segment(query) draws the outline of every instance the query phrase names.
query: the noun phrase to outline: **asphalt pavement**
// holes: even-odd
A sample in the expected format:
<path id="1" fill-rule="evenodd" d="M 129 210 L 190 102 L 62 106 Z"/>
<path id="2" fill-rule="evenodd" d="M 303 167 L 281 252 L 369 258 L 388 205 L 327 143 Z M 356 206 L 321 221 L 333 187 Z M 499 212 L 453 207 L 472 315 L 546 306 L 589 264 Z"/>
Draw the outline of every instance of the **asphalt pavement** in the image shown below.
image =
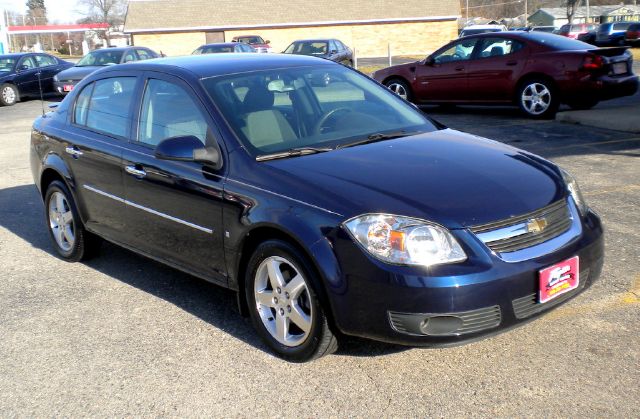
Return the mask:
<path id="1" fill-rule="evenodd" d="M 338 353 L 307 364 L 289 364 L 271 355 L 256 336 L 249 321 L 237 315 L 234 294 L 107 243 L 99 258 L 76 265 L 56 258 L 43 221 L 43 206 L 32 181 L 28 159 L 30 123 L 40 112 L 40 102 L 35 100 L 0 109 L 0 299 L 0 412 L 3 417 L 100 416 L 248 417 L 427 416 L 637 417 L 640 410 L 640 178 L 640 137 L 634 134 L 547 121 L 530 121 L 509 108 L 458 109 L 445 112 L 438 107 L 426 111 L 451 127 L 517 146 L 548 157 L 576 175 L 589 204 L 600 214 L 606 227 L 607 256 L 601 280 L 580 296 L 546 316 L 517 329 L 486 340 L 450 349 L 420 349 L 395 346 L 351 338 L 343 341 Z"/>

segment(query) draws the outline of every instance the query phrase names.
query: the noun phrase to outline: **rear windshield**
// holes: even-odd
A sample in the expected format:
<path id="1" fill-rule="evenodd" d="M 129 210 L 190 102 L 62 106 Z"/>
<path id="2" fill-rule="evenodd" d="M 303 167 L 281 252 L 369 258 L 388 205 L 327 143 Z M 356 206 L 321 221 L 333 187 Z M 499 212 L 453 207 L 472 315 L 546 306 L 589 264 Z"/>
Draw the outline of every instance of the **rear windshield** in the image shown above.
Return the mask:
<path id="1" fill-rule="evenodd" d="M 264 44 L 264 40 L 260 37 L 258 36 L 245 36 L 241 37 L 236 38 L 238 42 L 248 43 L 249 44 Z"/>
<path id="2" fill-rule="evenodd" d="M 206 45 L 197 49 L 193 54 L 202 54 L 221 53 L 225 53 L 234 52 L 234 46 L 226 45 Z"/>
<path id="3" fill-rule="evenodd" d="M 323 41 L 311 41 L 307 42 L 295 42 L 288 47 L 284 52 L 290 54 L 313 55 L 326 55 L 328 51 L 328 43 Z"/>
<path id="4" fill-rule="evenodd" d="M 85 66 L 101 66 L 114 65 L 120 63 L 123 53 L 122 49 L 117 51 L 106 49 L 94 51 L 88 54 L 79 61 L 76 65 L 80 67 Z"/>
<path id="5" fill-rule="evenodd" d="M 485 33 L 501 32 L 501 30 L 496 28 L 485 28 L 483 29 L 471 29 L 463 30 L 460 35 L 462 38 L 462 36 L 466 36 Z"/>
<path id="6" fill-rule="evenodd" d="M 528 36 L 529 39 L 539 44 L 544 45 L 556 50 L 578 50 L 593 49 L 592 45 L 569 38 L 548 33 L 540 32 L 530 32 Z"/>
<path id="7" fill-rule="evenodd" d="M 8 72 L 13 71 L 14 66 L 17 60 L 17 58 L 4 56 L 0 56 L 0 72 Z"/>

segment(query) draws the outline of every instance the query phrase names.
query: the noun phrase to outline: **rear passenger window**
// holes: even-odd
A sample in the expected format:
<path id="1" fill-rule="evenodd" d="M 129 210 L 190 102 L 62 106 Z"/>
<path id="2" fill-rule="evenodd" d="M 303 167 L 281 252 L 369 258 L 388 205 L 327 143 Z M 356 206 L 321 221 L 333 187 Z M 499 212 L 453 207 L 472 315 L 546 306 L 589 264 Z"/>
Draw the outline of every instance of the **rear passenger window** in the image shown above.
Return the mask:
<path id="1" fill-rule="evenodd" d="M 480 53 L 478 54 L 479 58 L 491 57 L 508 55 L 520 50 L 524 46 L 521 42 L 505 38 L 485 38 L 481 46 Z"/>
<path id="2" fill-rule="evenodd" d="M 136 83 L 136 77 L 116 77 L 97 81 L 86 87 L 77 98 L 74 119 L 76 123 L 101 132 L 115 136 L 124 137 L 127 133 L 130 121 L 130 109 Z"/>
<path id="3" fill-rule="evenodd" d="M 175 84 L 161 80 L 149 79 L 144 94 L 138 130 L 138 141 L 154 147 L 164 139 L 180 136 L 195 136 L 205 145 L 208 126 L 198 106 L 187 92 L 181 87 Z"/>

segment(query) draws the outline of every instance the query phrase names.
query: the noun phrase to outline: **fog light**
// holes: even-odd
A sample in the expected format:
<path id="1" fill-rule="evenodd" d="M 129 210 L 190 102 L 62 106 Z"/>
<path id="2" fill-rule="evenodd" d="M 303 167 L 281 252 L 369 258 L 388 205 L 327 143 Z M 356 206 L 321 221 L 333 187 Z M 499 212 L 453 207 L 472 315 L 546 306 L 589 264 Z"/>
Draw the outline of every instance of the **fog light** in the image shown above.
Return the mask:
<path id="1" fill-rule="evenodd" d="M 463 326 L 463 320 L 459 317 L 446 315 L 448 316 L 439 316 L 427 317 L 422 323 L 420 327 L 421 331 L 425 334 L 434 336 L 441 335 L 448 335 L 452 334 Z"/>

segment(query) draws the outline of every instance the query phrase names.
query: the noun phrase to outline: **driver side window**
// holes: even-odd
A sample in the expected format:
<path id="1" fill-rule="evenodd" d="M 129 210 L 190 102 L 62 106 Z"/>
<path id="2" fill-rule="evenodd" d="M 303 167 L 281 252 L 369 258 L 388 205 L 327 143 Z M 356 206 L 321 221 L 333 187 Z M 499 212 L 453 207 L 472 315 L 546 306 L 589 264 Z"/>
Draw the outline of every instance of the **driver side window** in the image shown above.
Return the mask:
<path id="1" fill-rule="evenodd" d="M 435 63 L 440 64 L 448 62 L 452 62 L 463 61 L 471 59 L 473 52 L 475 46 L 477 42 L 476 38 L 472 39 L 468 39 L 457 42 L 452 45 L 448 48 L 444 50 L 439 53 L 434 57 Z"/>
<path id="2" fill-rule="evenodd" d="M 26 66 L 26 69 L 32 69 L 36 67 L 36 65 L 32 57 L 30 56 L 23 58 L 21 62 L 20 63 L 20 67 L 22 66 Z"/>

